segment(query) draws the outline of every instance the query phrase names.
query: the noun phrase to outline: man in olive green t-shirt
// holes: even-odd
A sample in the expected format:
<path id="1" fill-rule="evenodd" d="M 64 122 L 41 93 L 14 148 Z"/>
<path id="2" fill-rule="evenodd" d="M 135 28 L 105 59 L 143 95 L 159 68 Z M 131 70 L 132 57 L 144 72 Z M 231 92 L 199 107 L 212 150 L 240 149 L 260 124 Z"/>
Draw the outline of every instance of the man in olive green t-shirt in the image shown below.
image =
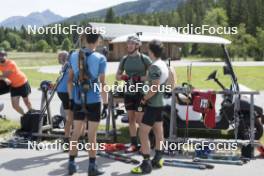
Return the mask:
<path id="1" fill-rule="evenodd" d="M 133 152 L 137 151 L 137 144 L 138 146 L 137 139 L 137 122 L 140 123 L 144 112 L 140 112 L 139 108 L 141 99 L 143 96 L 143 92 L 140 88 L 136 89 L 135 86 L 140 84 L 142 85 L 137 87 L 142 87 L 146 78 L 148 68 L 151 64 L 151 61 L 149 57 L 145 55 L 140 53 L 139 50 L 141 43 L 138 36 L 130 36 L 127 40 L 127 48 L 128 54 L 121 59 L 118 70 L 116 74 L 116 80 L 122 80 L 126 81 L 124 93 L 124 98 L 125 106 L 127 111 L 129 122 L 129 129 L 131 140 L 131 146 L 125 152 Z"/>

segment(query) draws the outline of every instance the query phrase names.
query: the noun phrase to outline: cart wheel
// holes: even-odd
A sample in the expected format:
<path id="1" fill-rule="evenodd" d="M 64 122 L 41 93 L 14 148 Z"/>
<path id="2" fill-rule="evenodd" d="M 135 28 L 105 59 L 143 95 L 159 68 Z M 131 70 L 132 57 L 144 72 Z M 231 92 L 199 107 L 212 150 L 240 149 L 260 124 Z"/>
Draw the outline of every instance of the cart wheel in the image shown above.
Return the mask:
<path id="1" fill-rule="evenodd" d="M 238 138 L 241 139 L 246 140 L 250 138 L 250 123 L 251 122 L 242 120 L 239 125 L 238 130 Z M 254 130 L 255 136 L 255 140 L 259 140 L 262 137 L 263 133 L 263 125 L 260 120 L 257 119 L 255 122 L 255 126 Z"/>

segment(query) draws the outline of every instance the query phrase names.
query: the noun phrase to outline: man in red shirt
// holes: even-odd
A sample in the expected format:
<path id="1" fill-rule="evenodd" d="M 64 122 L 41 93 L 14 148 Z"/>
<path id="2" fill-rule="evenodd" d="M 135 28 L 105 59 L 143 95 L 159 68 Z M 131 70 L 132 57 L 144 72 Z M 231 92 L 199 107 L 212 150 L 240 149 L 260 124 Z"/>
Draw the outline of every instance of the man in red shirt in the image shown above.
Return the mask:
<path id="1" fill-rule="evenodd" d="M 20 97 L 22 97 L 24 102 L 27 107 L 29 111 L 32 110 L 32 106 L 30 101 L 28 97 L 31 92 L 31 89 L 26 76 L 17 66 L 15 62 L 9 59 L 7 59 L 7 53 L 2 49 L 0 49 L 0 80 L 4 80 L 6 83 L 10 85 L 11 100 L 13 108 L 19 113 L 22 115 L 26 114 L 25 113 L 22 107 L 19 105 Z"/>

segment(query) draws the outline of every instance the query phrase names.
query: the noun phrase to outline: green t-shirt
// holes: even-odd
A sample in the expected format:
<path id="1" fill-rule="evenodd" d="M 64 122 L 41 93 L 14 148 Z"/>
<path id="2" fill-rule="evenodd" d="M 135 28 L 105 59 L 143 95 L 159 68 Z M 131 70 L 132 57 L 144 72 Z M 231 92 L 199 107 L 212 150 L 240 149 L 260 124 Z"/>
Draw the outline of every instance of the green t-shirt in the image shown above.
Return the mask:
<path id="1" fill-rule="evenodd" d="M 150 66 L 152 62 L 150 58 L 147 56 L 143 54 L 139 54 L 141 55 L 130 56 L 132 55 L 125 56 L 121 59 L 119 67 L 119 70 L 124 71 L 129 77 L 136 76 L 145 76 L 147 71 L 146 69 Z"/>
<path id="2" fill-rule="evenodd" d="M 159 92 L 159 91 L 147 101 L 147 105 L 153 107 L 163 107 L 164 105 L 163 96 L 164 98 L 163 92 Z M 162 73 L 159 67 L 155 65 L 151 65 L 149 68 L 148 73 L 149 86 L 153 85 L 152 84 L 152 81 L 155 80 L 161 79 L 160 78 Z"/>
<path id="3" fill-rule="evenodd" d="M 119 66 L 119 70 L 123 72 L 124 71 L 129 77 L 138 76 L 146 76 L 146 71 L 147 73 L 148 68 L 152 63 L 151 59 L 147 56 L 143 54 L 139 54 L 141 55 L 130 56 L 132 55 L 124 56 L 121 60 Z M 134 95 L 137 93 L 128 91 L 124 93 L 126 94 L 129 95 Z M 143 90 L 139 88 L 139 92 L 142 94 L 144 94 Z M 144 84 L 146 83 L 141 83 Z"/>

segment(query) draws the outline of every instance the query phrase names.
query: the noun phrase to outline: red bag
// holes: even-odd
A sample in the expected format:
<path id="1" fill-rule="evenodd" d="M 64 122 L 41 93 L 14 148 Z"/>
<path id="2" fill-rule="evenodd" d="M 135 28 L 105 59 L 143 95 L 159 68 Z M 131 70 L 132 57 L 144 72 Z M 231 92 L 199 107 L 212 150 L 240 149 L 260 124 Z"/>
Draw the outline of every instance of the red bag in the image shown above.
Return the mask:
<path id="1" fill-rule="evenodd" d="M 216 94 L 211 91 L 206 92 L 202 92 L 198 90 L 194 90 L 192 93 L 193 103 L 193 109 L 194 111 L 202 113 L 204 117 L 204 125 L 208 128 L 213 128 L 216 126 L 215 119 L 216 114 L 215 110 Z"/>

